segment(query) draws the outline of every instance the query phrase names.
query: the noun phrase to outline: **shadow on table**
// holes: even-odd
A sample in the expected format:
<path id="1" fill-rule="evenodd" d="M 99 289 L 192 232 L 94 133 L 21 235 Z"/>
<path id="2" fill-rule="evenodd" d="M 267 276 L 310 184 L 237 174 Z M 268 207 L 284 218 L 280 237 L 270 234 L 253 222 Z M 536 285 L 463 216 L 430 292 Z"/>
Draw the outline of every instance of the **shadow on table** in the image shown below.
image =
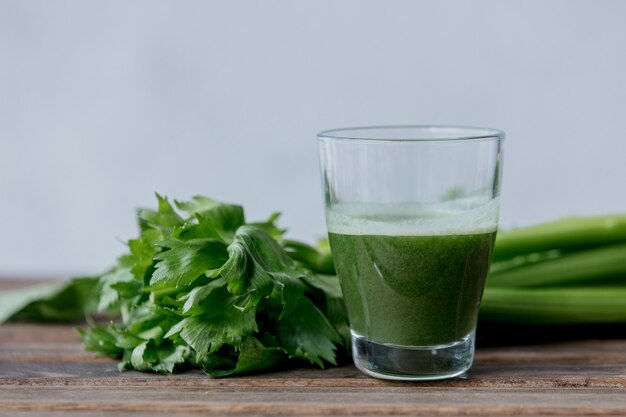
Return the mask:
<path id="1" fill-rule="evenodd" d="M 626 339 L 626 324 L 622 323 L 616 324 L 557 325 L 531 326 L 504 324 L 483 324 L 478 325 L 477 334 L 477 346 L 483 347 L 490 346 L 522 345 L 590 339 Z"/>

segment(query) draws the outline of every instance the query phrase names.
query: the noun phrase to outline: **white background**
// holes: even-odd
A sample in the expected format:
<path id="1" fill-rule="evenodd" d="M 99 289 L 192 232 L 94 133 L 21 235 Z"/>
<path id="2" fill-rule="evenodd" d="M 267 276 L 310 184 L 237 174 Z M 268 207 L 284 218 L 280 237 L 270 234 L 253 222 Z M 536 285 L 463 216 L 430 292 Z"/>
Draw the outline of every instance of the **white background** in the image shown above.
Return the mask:
<path id="1" fill-rule="evenodd" d="M 245 205 L 249 219 L 260 219 L 275 210 L 283 211 L 282 225 L 290 228 L 290 236 L 311 241 L 325 233 L 314 135 L 322 129 L 359 125 L 407 123 L 462 124 L 502 128 L 507 134 L 501 219 L 504 226 L 523 225 L 566 215 L 626 211 L 626 2 L 622 1 L 179 1 L 37 1 L 1 0 L 0 5 L 0 276 L 58 276 L 96 272 L 109 266 L 125 248 L 119 241 L 135 234 L 134 207 L 152 205 L 154 190 L 180 199 L 199 193 Z"/>

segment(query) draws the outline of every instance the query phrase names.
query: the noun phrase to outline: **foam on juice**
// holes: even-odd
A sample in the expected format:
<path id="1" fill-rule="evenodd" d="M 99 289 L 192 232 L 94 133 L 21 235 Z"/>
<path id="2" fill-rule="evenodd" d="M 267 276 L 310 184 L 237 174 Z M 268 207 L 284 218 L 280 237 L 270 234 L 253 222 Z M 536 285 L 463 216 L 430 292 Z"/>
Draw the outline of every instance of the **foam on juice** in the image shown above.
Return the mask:
<path id="1" fill-rule="evenodd" d="M 463 235 L 494 232 L 497 228 L 499 207 L 499 196 L 489 201 L 483 203 L 472 200 L 465 200 L 428 206 L 411 203 L 386 204 L 380 203 L 364 203 L 360 204 L 346 203 L 336 204 L 328 208 L 326 214 L 328 230 L 331 233 L 353 235 L 417 236 Z"/>

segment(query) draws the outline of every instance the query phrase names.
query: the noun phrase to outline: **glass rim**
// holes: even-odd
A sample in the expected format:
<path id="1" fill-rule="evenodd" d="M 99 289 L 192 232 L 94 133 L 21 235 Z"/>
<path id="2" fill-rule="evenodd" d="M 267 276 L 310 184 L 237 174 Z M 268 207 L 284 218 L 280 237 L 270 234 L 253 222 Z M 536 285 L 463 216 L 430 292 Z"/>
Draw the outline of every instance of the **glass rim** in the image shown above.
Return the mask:
<path id="1" fill-rule="evenodd" d="M 496 140 L 503 141 L 505 137 L 505 132 L 497 129 L 470 126 L 456 125 L 377 125 L 373 126 L 350 127 L 325 130 L 317 134 L 318 140 L 334 140 L 354 142 L 456 142 L 492 140 Z M 404 133 L 415 131 L 415 134 L 394 136 L 393 134 L 383 135 L 377 135 L 373 132 L 378 131 L 396 132 L 405 131 Z M 416 133 L 421 130 L 423 133 Z"/>

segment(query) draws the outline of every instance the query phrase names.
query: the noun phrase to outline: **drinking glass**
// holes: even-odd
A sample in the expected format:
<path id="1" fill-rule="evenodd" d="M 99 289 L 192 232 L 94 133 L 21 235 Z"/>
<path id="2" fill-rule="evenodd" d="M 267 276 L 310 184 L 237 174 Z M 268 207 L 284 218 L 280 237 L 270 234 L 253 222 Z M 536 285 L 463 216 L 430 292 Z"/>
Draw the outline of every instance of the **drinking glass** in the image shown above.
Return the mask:
<path id="1" fill-rule="evenodd" d="M 318 141 L 328 234 L 349 317 L 354 363 L 362 372 L 374 377 L 399 380 L 432 380 L 457 376 L 470 369 L 473 359 L 476 322 L 497 228 L 502 164 L 503 132 L 495 129 L 452 126 L 382 126 L 330 130 L 318 133 Z"/>

